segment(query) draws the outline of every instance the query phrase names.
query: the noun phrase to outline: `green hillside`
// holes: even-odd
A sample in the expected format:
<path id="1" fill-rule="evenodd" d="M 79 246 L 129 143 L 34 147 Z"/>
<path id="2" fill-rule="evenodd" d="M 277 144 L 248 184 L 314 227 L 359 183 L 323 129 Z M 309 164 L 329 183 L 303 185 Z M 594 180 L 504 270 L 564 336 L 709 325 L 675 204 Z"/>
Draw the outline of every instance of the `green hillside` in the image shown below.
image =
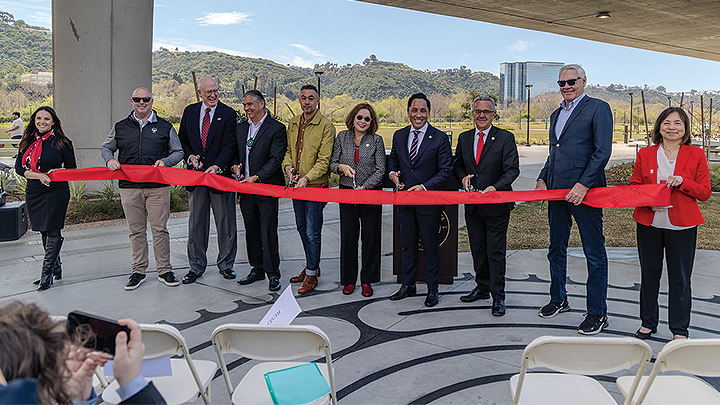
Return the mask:
<path id="1" fill-rule="evenodd" d="M 0 12 L 0 77 L 14 78 L 29 72 L 52 71 L 52 38 L 51 31 L 43 27 L 29 26 L 22 20 L 15 21 L 11 13 Z"/>

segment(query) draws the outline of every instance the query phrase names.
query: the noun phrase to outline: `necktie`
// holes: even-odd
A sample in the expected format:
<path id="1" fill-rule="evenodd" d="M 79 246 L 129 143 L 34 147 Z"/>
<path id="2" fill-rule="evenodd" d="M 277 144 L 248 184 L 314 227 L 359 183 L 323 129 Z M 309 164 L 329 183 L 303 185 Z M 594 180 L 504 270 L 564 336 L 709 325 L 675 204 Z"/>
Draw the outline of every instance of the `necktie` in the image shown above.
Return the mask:
<path id="1" fill-rule="evenodd" d="M 202 149 L 204 150 L 206 147 L 207 140 L 210 124 L 210 114 L 211 108 L 206 108 L 206 111 L 203 119 L 201 131 L 201 137 Z"/>
<path id="2" fill-rule="evenodd" d="M 476 158 L 475 156 L 476 165 L 478 165 L 483 147 L 484 147 L 483 138 L 483 133 L 479 133 L 479 137 L 477 145 Z"/>
<path id="3" fill-rule="evenodd" d="M 410 150 L 409 155 L 411 164 L 414 164 L 414 161 L 416 157 L 418 150 L 419 130 L 413 130 L 414 136 L 412 141 Z"/>

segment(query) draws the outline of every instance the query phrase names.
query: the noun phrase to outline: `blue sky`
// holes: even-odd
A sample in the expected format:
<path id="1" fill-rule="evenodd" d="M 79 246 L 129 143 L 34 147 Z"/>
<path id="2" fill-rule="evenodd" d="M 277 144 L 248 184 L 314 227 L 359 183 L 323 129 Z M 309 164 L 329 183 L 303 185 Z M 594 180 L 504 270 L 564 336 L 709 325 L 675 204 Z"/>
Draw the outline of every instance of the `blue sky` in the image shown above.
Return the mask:
<path id="1" fill-rule="evenodd" d="M 380 59 L 401 62 L 418 69 L 456 68 L 463 65 L 475 71 L 488 71 L 498 75 L 500 63 L 516 61 L 552 61 L 582 64 L 586 69 L 589 83 L 604 85 L 617 83 L 655 87 L 661 85 L 674 92 L 697 90 L 720 90 L 720 62 L 709 61 L 600 43 L 521 29 L 376 5 L 350 0 L 303 0 L 219 1 L 155 0 L 154 27 L 154 49 L 161 47 L 191 51 L 215 50 L 237 55 L 270 59 L 280 63 L 309 67 L 316 63 L 360 63 L 372 53 Z M 0 0 L 0 10 L 9 12 L 33 25 L 51 27 L 51 0 Z M 189 13 L 200 5 L 204 10 Z"/>

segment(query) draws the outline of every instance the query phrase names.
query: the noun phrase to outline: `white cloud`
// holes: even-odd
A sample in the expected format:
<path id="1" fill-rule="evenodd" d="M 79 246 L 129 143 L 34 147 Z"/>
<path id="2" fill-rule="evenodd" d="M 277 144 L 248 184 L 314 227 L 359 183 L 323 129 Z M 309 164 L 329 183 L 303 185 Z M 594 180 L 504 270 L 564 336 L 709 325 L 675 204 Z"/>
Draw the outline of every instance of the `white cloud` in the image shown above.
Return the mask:
<path id="1" fill-rule="evenodd" d="M 290 60 L 289 64 L 296 66 L 308 68 L 313 68 L 315 64 L 312 60 L 304 59 L 302 57 L 298 56 L 293 56 Z"/>
<path id="2" fill-rule="evenodd" d="M 299 44 L 290 44 L 290 46 L 300 49 L 306 53 L 313 56 L 318 57 L 324 57 L 324 55 L 320 52 L 313 49 L 305 45 Z"/>
<path id="3" fill-rule="evenodd" d="M 506 47 L 508 50 L 516 52 L 521 52 L 526 50 L 529 48 L 534 46 L 534 44 L 533 43 L 517 39 L 515 43 Z"/>
<path id="4" fill-rule="evenodd" d="M 239 12 L 235 11 L 233 12 L 229 12 L 219 13 L 215 12 L 207 13 L 202 17 L 197 18 L 197 21 L 202 25 L 229 25 L 238 24 L 250 21 L 251 13 Z"/>

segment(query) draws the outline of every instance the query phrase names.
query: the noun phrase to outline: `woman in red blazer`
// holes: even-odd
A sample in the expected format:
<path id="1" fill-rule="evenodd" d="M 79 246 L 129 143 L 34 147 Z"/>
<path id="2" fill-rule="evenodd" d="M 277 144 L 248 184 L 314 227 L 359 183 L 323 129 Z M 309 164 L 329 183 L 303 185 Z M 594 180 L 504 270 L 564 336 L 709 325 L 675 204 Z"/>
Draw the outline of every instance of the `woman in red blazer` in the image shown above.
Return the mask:
<path id="1" fill-rule="evenodd" d="M 697 200 L 707 201 L 711 195 L 709 168 L 702 149 L 691 145 L 691 134 L 688 116 L 682 108 L 671 107 L 664 110 L 657 119 L 652 134 L 653 146 L 641 149 L 637 155 L 630 184 L 654 184 L 665 182 L 671 190 L 670 206 L 664 207 L 636 207 L 633 217 L 637 223 L 637 243 L 641 269 L 640 316 L 642 323 L 635 336 L 641 339 L 648 339 L 657 332 L 658 318 L 658 296 L 663 266 L 663 251 L 668 270 L 669 295 L 668 306 L 668 322 L 675 339 L 687 338 L 691 309 L 691 293 L 690 282 L 696 247 L 697 227 L 704 222 Z"/>

